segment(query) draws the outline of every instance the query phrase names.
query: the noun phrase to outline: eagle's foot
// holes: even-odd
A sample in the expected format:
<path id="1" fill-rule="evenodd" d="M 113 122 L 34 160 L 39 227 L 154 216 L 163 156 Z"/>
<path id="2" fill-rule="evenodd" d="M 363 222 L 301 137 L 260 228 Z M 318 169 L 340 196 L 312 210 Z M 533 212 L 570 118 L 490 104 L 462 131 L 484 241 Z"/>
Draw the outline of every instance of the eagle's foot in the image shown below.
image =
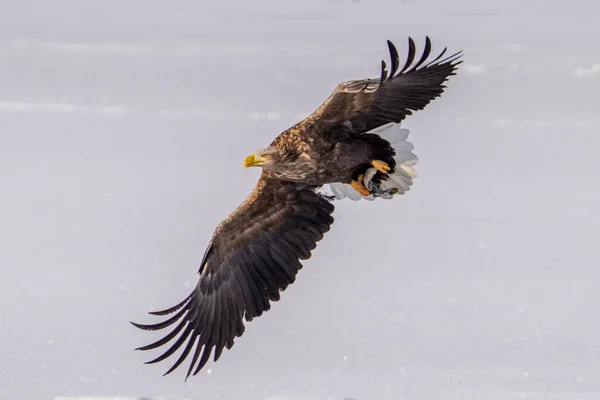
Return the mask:
<path id="1" fill-rule="evenodd" d="M 360 174 L 357 179 L 358 180 L 352 180 L 350 184 L 354 189 L 362 195 L 365 196 L 369 196 L 372 194 L 371 193 L 367 187 L 365 187 L 363 182 L 364 178 L 364 174 Z"/>
<path id="2" fill-rule="evenodd" d="M 386 162 L 379 160 L 372 160 L 371 164 L 372 164 L 375 169 L 383 174 L 387 174 L 391 169 L 391 168 Z"/>

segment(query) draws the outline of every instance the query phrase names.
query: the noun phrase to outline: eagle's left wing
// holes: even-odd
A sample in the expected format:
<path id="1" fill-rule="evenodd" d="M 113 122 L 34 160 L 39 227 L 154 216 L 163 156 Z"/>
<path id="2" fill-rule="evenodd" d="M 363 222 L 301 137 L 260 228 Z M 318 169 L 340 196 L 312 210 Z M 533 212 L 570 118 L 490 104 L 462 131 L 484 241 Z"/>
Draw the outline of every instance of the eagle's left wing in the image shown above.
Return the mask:
<path id="1" fill-rule="evenodd" d="M 413 65 L 416 53 L 414 40 L 409 37 L 408 56 L 401 69 L 397 50 L 392 42 L 387 41 L 391 59 L 391 69 L 388 74 L 386 62 L 382 60 L 381 74 L 379 78 L 370 79 L 352 80 L 340 83 L 336 88 L 317 110 L 295 126 L 297 132 L 318 132 L 337 136 L 363 133 L 391 122 L 399 123 L 414 111 L 421 110 L 434 99 L 442 94 L 445 88 L 444 83 L 448 77 L 455 74 L 462 52 L 458 52 L 443 59 L 445 48 L 434 60 L 428 61 L 431 50 L 431 40 L 426 36 L 425 48 L 419 60 Z"/>
<path id="2" fill-rule="evenodd" d="M 150 313 L 159 316 L 174 315 L 161 322 L 149 325 L 133 323 L 136 327 L 147 330 L 158 330 L 174 326 L 170 333 L 154 343 L 138 348 L 144 350 L 159 348 L 174 340 L 173 344 L 160 356 L 148 363 L 160 362 L 182 347 L 182 353 L 167 374 L 174 370 L 192 353 L 192 357 L 187 375 L 198 373 L 208 360 L 214 349 L 214 361 L 219 358 L 224 348 L 232 348 L 235 338 L 244 334 L 243 320 L 250 321 L 270 309 L 270 302 L 279 300 L 281 291 L 294 282 L 298 270 L 302 268 L 301 260 L 306 260 L 333 222 L 332 213 L 335 207 L 313 188 L 278 180 L 263 172 L 256 186 L 248 198 L 217 227 L 201 263 L 198 282 L 193 291 L 179 304 L 166 310 Z"/>

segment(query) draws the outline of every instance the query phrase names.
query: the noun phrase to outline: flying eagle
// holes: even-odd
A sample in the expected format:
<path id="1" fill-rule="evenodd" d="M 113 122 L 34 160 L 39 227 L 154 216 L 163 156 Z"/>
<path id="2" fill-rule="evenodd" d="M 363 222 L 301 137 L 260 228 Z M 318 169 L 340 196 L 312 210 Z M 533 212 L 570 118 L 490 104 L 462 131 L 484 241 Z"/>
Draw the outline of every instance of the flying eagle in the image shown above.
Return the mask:
<path id="1" fill-rule="evenodd" d="M 186 377 L 197 374 L 208 361 L 214 348 L 214 361 L 218 360 L 224 348 L 230 349 L 245 330 L 244 319 L 248 322 L 270 309 L 270 301 L 279 301 L 281 292 L 295 281 L 296 275 L 302 267 L 300 260 L 306 260 L 333 223 L 333 200 L 344 198 L 357 199 L 391 198 L 408 190 L 416 173 L 413 166 L 418 160 L 412 152 L 413 146 L 407 141 L 408 131 L 398 124 L 414 111 L 420 110 L 444 91 L 447 77 L 454 75 L 462 55 L 461 51 L 442 59 L 446 48 L 434 60 L 428 61 L 432 44 L 427 36 L 423 54 L 415 64 L 416 47 L 412 38 L 408 38 L 408 56 L 401 69 L 397 48 L 387 40 L 391 61 L 389 74 L 385 60 L 381 62 L 380 78 L 347 81 L 339 84 L 319 108 L 306 118 L 280 134 L 268 147 L 248 156 L 244 163 L 245 167 L 262 166 L 262 172 L 256 186 L 243 203 L 216 227 L 200 264 L 198 281 L 192 292 L 180 303 L 168 309 L 149 313 L 158 316 L 174 315 L 162 322 L 149 325 L 131 323 L 136 327 L 146 330 L 160 330 L 176 324 L 172 331 L 156 342 L 139 348 L 145 350 L 161 347 L 177 337 L 174 343 L 162 355 L 146 363 L 155 363 L 165 359 L 183 346 L 183 352 L 165 375 L 173 371 L 192 353 L 192 357 Z M 321 192 L 320 187 L 330 184 L 333 197 Z"/>

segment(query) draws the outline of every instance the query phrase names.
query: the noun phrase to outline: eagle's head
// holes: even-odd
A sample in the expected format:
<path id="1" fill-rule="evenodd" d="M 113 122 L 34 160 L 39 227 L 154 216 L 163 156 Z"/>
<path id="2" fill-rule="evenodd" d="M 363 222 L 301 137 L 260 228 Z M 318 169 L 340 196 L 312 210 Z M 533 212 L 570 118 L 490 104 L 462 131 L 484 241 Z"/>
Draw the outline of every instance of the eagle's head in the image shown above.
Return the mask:
<path id="1" fill-rule="evenodd" d="M 261 167 L 265 169 L 277 169 L 277 165 L 278 166 L 288 161 L 288 153 L 285 151 L 277 148 L 272 146 L 265 149 L 261 149 L 247 157 L 244 162 L 244 167 Z"/>

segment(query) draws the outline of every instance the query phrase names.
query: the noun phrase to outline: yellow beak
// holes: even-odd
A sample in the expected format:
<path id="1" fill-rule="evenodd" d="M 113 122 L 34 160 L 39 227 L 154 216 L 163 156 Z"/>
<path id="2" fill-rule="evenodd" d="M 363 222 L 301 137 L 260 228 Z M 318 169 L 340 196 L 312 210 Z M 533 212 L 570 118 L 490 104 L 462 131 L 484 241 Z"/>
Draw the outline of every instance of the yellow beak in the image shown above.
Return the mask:
<path id="1" fill-rule="evenodd" d="M 266 161 L 267 160 L 263 157 L 256 154 L 252 154 L 247 157 L 246 158 L 244 162 L 244 167 L 246 168 L 250 167 L 263 165 Z"/>

